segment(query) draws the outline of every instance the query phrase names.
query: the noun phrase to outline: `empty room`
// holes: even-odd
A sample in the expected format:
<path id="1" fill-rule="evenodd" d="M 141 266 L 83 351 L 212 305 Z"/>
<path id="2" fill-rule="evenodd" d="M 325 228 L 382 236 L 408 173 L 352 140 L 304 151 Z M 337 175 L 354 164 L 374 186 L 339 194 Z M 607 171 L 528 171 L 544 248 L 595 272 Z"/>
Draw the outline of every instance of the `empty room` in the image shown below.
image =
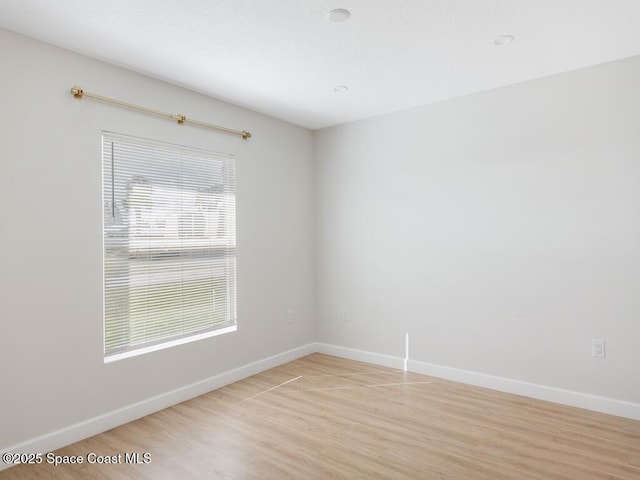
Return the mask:
<path id="1" fill-rule="evenodd" d="M 2 203 L 0 278 L 0 479 L 155 479 L 639 480 L 640 470 L 640 1 L 630 0 L 3 0 L 0 4 L 0 199 Z"/>

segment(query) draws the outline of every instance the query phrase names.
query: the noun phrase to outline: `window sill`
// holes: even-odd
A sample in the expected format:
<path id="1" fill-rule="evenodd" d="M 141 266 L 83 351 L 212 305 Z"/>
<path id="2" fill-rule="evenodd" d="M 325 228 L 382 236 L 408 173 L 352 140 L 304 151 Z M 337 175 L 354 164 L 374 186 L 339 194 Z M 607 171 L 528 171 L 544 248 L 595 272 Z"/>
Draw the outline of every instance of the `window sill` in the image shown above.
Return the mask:
<path id="1" fill-rule="evenodd" d="M 233 325 L 227 327 L 187 337 L 169 341 L 133 350 L 115 354 L 107 355 L 103 358 L 105 364 L 129 358 L 164 349 L 220 335 L 236 331 L 237 329 L 237 325 Z"/>

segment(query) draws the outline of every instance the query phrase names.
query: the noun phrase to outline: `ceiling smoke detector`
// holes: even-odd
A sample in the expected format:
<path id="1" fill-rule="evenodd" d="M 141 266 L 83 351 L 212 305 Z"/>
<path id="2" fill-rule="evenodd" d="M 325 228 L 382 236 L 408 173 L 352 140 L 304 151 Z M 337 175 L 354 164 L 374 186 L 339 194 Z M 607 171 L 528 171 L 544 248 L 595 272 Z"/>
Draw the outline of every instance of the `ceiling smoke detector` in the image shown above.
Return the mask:
<path id="1" fill-rule="evenodd" d="M 350 11 L 345 9 L 339 8 L 338 9 L 334 9 L 329 12 L 327 16 L 330 21 L 335 23 L 339 23 L 344 22 L 349 19 L 350 15 L 351 15 Z"/>
<path id="2" fill-rule="evenodd" d="M 494 44 L 498 46 L 502 46 L 506 45 L 510 43 L 514 40 L 514 36 L 510 35 L 503 35 L 498 37 L 494 40 Z"/>

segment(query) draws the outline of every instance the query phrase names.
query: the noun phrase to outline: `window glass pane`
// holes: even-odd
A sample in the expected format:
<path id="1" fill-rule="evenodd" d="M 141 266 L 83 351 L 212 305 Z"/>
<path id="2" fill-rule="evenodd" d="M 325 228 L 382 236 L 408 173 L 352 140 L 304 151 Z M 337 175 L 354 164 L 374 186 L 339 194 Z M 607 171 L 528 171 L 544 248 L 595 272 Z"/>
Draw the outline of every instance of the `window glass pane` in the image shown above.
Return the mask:
<path id="1" fill-rule="evenodd" d="M 103 132 L 104 262 L 105 355 L 112 355 L 225 328 L 235 325 L 235 162 L 230 156 L 111 133 Z"/>

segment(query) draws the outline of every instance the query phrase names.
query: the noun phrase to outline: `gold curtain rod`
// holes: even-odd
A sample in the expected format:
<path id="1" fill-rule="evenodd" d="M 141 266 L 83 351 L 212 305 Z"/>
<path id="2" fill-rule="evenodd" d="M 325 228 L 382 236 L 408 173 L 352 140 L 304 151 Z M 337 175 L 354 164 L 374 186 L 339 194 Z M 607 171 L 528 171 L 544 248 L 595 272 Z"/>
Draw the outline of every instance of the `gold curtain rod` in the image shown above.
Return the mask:
<path id="1" fill-rule="evenodd" d="M 140 106 L 103 96 L 87 92 L 81 87 L 77 86 L 73 86 L 70 91 L 76 99 L 81 99 L 85 96 L 124 107 L 141 111 L 148 113 L 165 117 L 172 120 L 176 120 L 179 124 L 192 123 L 204 127 L 242 136 L 244 140 L 249 138 L 253 135 L 245 130 L 237 130 L 219 126 L 188 118 L 182 114 L 172 114 L 163 112 L 145 107 Z"/>

